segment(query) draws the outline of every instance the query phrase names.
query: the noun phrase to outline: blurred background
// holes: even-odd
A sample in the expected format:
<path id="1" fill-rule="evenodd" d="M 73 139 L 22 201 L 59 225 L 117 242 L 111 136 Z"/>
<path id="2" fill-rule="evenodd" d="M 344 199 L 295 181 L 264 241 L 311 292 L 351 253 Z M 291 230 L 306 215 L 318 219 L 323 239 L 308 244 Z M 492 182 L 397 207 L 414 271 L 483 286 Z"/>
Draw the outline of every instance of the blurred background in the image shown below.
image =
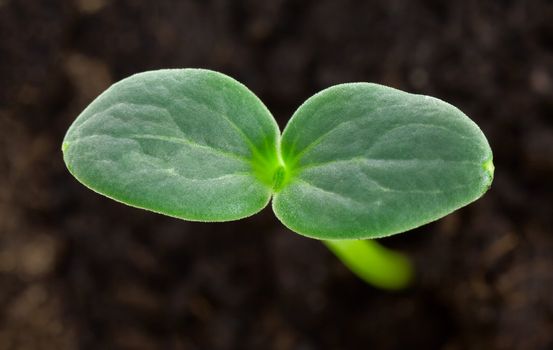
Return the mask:
<path id="1" fill-rule="evenodd" d="M 292 0 L 159 0 L 0 0 L 0 349 L 276 349 L 553 349 L 553 1 L 496 1 L 384 0 L 378 1 Z M 407 252 L 418 267 L 414 286 L 397 294 L 378 290 L 357 279 L 318 242 L 288 232 L 268 210 L 242 221 L 220 224 L 190 223 L 123 206 L 87 190 L 70 176 L 63 164 L 60 146 L 65 130 L 87 104 L 112 83 L 139 71 L 173 67 L 200 67 L 219 70 L 246 84 L 267 104 L 282 129 L 295 109 L 311 94 L 336 83 L 365 80 L 438 97 L 459 107 L 482 127 L 494 150 L 497 179 L 483 199 L 438 221 L 405 234 L 381 240 L 384 245 Z"/>

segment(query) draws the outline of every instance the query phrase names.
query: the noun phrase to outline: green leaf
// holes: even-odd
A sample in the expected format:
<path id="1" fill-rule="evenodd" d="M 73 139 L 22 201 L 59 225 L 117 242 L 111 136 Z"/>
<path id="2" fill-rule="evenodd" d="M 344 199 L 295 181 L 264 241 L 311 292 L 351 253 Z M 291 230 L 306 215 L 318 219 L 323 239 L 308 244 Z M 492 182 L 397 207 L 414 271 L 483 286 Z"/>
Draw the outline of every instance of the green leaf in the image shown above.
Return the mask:
<path id="1" fill-rule="evenodd" d="M 220 221 L 233 220 L 252 215 L 266 206 L 272 193 L 274 172 L 279 166 L 277 151 L 279 135 L 278 126 L 268 110 L 254 94 L 241 84 L 229 77 L 216 72 L 198 69 L 176 69 L 146 72 L 132 76 L 113 85 L 86 108 L 69 129 L 63 143 L 64 159 L 69 170 L 83 184 L 104 195 L 129 205 L 188 220 L 207 221 Z"/>
<path id="2" fill-rule="evenodd" d="M 293 231 L 317 239 L 350 239 L 373 238 L 399 233 L 433 221 L 479 198 L 490 186 L 493 176 L 492 153 L 486 139 L 476 124 L 456 108 L 436 98 L 411 94 L 379 85 L 366 83 L 352 83 L 331 87 L 311 97 L 297 110 L 286 127 L 281 140 L 281 151 L 288 177 L 286 183 L 274 197 L 273 208 L 279 219 Z"/>

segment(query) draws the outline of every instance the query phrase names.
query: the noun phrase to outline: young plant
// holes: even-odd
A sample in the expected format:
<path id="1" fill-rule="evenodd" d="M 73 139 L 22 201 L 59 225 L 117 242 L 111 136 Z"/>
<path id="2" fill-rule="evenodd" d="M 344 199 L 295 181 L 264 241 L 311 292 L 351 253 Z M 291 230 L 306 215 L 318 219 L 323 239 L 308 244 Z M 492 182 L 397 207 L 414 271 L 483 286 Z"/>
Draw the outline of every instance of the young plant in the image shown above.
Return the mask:
<path id="1" fill-rule="evenodd" d="M 436 98 L 412 94 L 372 83 L 350 83 L 333 86 L 314 95 L 298 108 L 281 135 L 277 123 L 262 102 L 242 84 L 221 73 L 202 69 L 169 69 L 136 74 L 113 85 L 89 105 L 69 128 L 62 145 L 65 162 L 70 172 L 87 187 L 101 194 L 128 205 L 191 221 L 218 222 L 241 219 L 257 213 L 272 200 L 272 209 L 286 227 L 302 235 L 324 241 L 350 269 L 369 282 L 384 288 L 402 288 L 412 275 L 406 258 L 377 245 L 375 241 L 359 241 L 397 234 L 436 220 L 481 197 L 491 185 L 494 170 L 490 146 L 478 126 L 458 109 Z"/>

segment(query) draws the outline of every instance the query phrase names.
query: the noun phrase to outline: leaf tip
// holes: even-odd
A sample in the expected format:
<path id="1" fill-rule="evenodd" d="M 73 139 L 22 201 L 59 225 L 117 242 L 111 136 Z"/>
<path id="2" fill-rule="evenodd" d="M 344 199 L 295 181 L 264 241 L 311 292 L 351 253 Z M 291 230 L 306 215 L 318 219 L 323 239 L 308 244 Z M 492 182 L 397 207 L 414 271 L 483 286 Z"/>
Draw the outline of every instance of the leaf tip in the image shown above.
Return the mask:
<path id="1" fill-rule="evenodd" d="M 491 158 L 490 158 L 482 164 L 482 167 L 485 172 L 487 176 L 488 181 L 487 184 L 487 188 L 489 188 L 490 187 L 494 177 L 495 167 L 493 163 L 493 159 Z"/>

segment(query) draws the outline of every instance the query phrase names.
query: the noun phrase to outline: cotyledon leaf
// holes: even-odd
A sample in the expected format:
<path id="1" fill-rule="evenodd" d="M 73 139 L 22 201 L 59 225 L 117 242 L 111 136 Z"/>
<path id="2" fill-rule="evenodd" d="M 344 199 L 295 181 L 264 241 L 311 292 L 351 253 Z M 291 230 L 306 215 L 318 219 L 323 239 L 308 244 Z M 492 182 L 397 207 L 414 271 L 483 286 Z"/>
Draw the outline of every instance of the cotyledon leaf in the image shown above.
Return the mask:
<path id="1" fill-rule="evenodd" d="M 277 152 L 279 141 L 279 130 L 274 118 L 258 98 L 244 86 L 226 75 L 204 69 L 167 69 L 136 74 L 113 85 L 89 105 L 69 128 L 63 143 L 64 159 L 69 170 L 84 185 L 104 195 L 129 205 L 188 220 L 203 221 L 224 221 L 237 219 L 254 214 L 267 205 L 272 193 L 272 179 L 274 168 L 278 167 Z"/>
<path id="2" fill-rule="evenodd" d="M 288 181 L 273 197 L 273 208 L 277 216 L 287 227 L 301 234 L 318 239 L 353 239 L 376 238 L 406 231 L 437 219 L 479 198 L 490 187 L 493 177 L 492 152 L 485 137 L 477 125 L 458 109 L 436 98 L 408 93 L 381 85 L 366 83 L 349 83 L 328 88 L 310 98 L 297 110 L 284 130 L 281 142 L 281 150 Z"/>

